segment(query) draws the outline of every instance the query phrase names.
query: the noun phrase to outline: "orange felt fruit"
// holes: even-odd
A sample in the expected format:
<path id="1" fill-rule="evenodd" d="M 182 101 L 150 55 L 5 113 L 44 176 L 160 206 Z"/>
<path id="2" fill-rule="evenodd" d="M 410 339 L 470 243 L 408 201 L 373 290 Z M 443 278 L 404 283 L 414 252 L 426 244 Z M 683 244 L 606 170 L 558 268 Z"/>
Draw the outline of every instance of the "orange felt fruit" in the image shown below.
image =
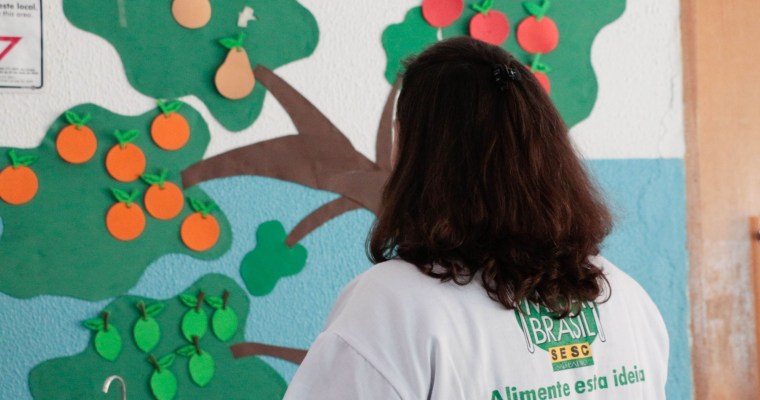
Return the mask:
<path id="1" fill-rule="evenodd" d="M 109 210 L 106 216 L 106 226 L 110 234 L 118 240 L 127 241 L 132 240 L 140 236 L 145 227 L 146 220 L 143 212 L 139 205 L 132 203 L 130 206 L 123 202 L 120 202 L 113 205 Z"/>
<path id="2" fill-rule="evenodd" d="M 220 228 L 218 222 L 212 215 L 208 214 L 204 216 L 201 212 L 194 212 L 185 218 L 181 226 L 180 233 L 183 243 L 190 249 L 196 251 L 204 251 L 209 249 L 215 245 L 219 238 L 220 232 Z"/>
<path id="3" fill-rule="evenodd" d="M 97 148 L 97 140 L 92 130 L 86 126 L 78 127 L 72 124 L 67 126 L 60 131 L 56 139 L 56 148 L 59 155 L 63 160 L 73 164 L 81 164 L 90 160 L 95 153 Z"/>
<path id="4" fill-rule="evenodd" d="M 190 128 L 186 119 L 181 115 L 177 113 L 170 113 L 168 116 L 163 114 L 156 116 L 153 121 L 151 127 L 151 136 L 156 145 L 163 149 L 172 151 L 180 149 L 188 142 L 190 134 Z"/>
<path id="5" fill-rule="evenodd" d="M 157 219 L 166 220 L 174 218 L 180 214 L 184 205 L 184 198 L 181 189 L 176 185 L 170 182 L 164 182 L 162 189 L 159 184 L 152 185 L 146 192 L 144 199 L 145 208 L 150 215 Z"/>
<path id="6" fill-rule="evenodd" d="M 119 145 L 114 146 L 107 154 L 106 159 L 106 168 L 110 175 L 115 179 L 122 182 L 130 182 L 138 179 L 145 169 L 146 165 L 146 160 L 144 154 L 140 148 L 134 144 L 128 143 L 123 148 Z"/>
<path id="7" fill-rule="evenodd" d="M 38 191 L 38 179 L 36 174 L 31 168 L 22 165 L 15 168 L 12 166 L 8 166 L 0 172 L 0 197 L 9 204 L 16 205 L 24 204 L 32 200 Z"/>

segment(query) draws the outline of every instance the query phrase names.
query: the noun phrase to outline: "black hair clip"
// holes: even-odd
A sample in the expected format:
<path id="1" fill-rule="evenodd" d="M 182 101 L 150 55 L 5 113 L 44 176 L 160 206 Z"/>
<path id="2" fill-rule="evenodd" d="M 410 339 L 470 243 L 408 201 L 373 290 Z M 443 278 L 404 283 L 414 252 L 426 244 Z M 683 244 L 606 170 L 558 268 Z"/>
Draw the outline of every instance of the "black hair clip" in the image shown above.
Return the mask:
<path id="1" fill-rule="evenodd" d="M 494 64 L 493 74 L 494 80 L 496 84 L 500 91 L 504 91 L 509 82 L 510 81 L 515 82 L 521 79 L 519 72 L 514 67 L 508 67 L 504 64 Z"/>

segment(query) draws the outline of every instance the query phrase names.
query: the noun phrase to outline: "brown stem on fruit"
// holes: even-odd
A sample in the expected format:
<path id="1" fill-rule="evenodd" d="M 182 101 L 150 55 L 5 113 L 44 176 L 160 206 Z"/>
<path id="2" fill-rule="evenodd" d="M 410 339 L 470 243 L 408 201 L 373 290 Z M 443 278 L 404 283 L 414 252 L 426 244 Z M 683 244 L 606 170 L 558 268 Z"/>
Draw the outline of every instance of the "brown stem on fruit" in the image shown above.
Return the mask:
<path id="1" fill-rule="evenodd" d="M 223 304 L 223 305 L 222 309 L 227 309 L 227 303 L 230 295 L 229 291 L 225 290 L 224 291 L 222 296 Z"/>
<path id="2" fill-rule="evenodd" d="M 239 343 L 231 346 L 230 349 L 233 355 L 233 357 L 237 359 L 250 356 L 269 356 L 285 360 L 297 364 L 301 364 L 307 353 L 306 350 L 284 347 L 270 345 L 254 342 L 248 342 L 246 343 Z"/>
<path id="3" fill-rule="evenodd" d="M 137 305 L 138 305 L 138 310 L 139 308 L 143 320 L 147 320 L 146 306 L 145 306 L 144 302 L 140 301 Z"/>
<path id="4" fill-rule="evenodd" d="M 203 291 L 199 291 L 196 298 L 197 299 L 196 303 L 195 308 L 196 313 L 200 311 L 200 308 L 203 301 L 205 297 L 205 293 Z"/>
<path id="5" fill-rule="evenodd" d="M 388 96 L 381 116 L 377 132 L 376 141 L 376 157 L 375 161 L 379 168 L 385 170 L 392 170 L 392 164 L 391 156 L 393 143 L 393 119 L 395 102 L 401 83 L 401 78 L 397 78 Z"/>
<path id="6" fill-rule="evenodd" d="M 148 356 L 148 361 L 155 367 L 158 372 L 161 372 L 161 367 L 160 365 L 155 358 L 151 355 Z"/>
<path id="7" fill-rule="evenodd" d="M 199 344 L 199 340 L 198 336 L 194 335 L 192 337 L 194 346 L 197 354 L 200 355 L 201 355 L 201 350 Z"/>
<path id="8" fill-rule="evenodd" d="M 104 311 L 102 315 L 104 324 L 104 331 L 107 332 L 109 327 L 108 322 L 109 313 L 108 311 Z"/>
<path id="9" fill-rule="evenodd" d="M 299 242 L 306 236 L 325 223 L 347 212 L 356 209 L 363 207 L 354 201 L 344 197 L 340 197 L 321 206 L 299 222 L 297 226 L 290 232 L 285 242 L 288 247 L 292 247 Z"/>

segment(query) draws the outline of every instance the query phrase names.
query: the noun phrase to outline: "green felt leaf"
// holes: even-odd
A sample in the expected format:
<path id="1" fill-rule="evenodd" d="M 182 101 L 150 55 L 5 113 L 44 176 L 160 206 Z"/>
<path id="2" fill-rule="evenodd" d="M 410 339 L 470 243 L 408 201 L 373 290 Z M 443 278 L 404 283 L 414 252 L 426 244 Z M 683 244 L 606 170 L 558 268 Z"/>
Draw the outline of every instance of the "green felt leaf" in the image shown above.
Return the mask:
<path id="1" fill-rule="evenodd" d="M 175 350 L 176 354 L 186 357 L 190 357 L 194 354 L 196 354 L 196 350 L 194 345 L 187 345 Z"/>
<path id="2" fill-rule="evenodd" d="M 91 319 L 84 321 L 83 320 L 83 325 L 87 328 L 94 331 L 99 331 L 103 329 L 104 327 L 104 323 L 102 319 L 101 318 L 97 318 L 95 319 Z"/>
<path id="3" fill-rule="evenodd" d="M 524 2 L 523 5 L 530 15 L 538 17 L 542 17 L 544 12 L 544 10 L 539 4 L 532 2 Z"/>
<path id="4" fill-rule="evenodd" d="M 217 296 L 206 296 L 205 299 L 206 303 L 210 305 L 211 307 L 215 309 L 219 309 L 223 307 L 223 300 L 221 297 Z"/>
<path id="5" fill-rule="evenodd" d="M 234 336 L 238 328 L 238 323 L 237 314 L 229 307 L 225 308 L 220 308 L 215 311 L 212 317 L 212 331 L 217 338 L 223 342 L 227 341 Z"/>
<path id="6" fill-rule="evenodd" d="M 198 386 L 203 387 L 207 385 L 210 382 L 214 375 L 215 367 L 214 359 L 207 353 L 201 350 L 201 354 L 194 354 L 189 361 L 189 371 L 192 379 Z"/>
<path id="7" fill-rule="evenodd" d="M 523 20 L 531 16 L 529 9 L 539 14 L 546 13 L 551 4 L 550 14 L 560 33 L 559 45 L 551 52 L 543 55 L 544 62 L 555 67 L 550 77 L 551 91 L 550 97 L 559 111 L 568 127 L 572 127 L 589 116 L 597 99 L 598 85 L 591 59 L 591 49 L 595 38 L 602 28 L 617 19 L 625 10 L 626 0 L 586 0 L 581 4 L 575 1 L 567 1 L 550 3 L 537 1 L 526 2 L 527 6 L 519 1 L 500 0 L 493 3 L 492 10 L 502 12 L 513 22 L 512 35 L 500 46 L 515 56 L 522 63 L 529 64 L 533 56 L 520 47 L 516 29 Z M 386 54 L 387 64 L 385 76 L 389 83 L 394 84 L 397 72 L 402 68 L 401 61 L 420 52 L 428 45 L 437 42 L 435 29 L 425 22 L 419 7 L 411 8 L 401 23 L 388 26 L 383 32 L 382 41 Z M 449 26 L 441 29 L 443 39 L 469 35 L 469 22 L 478 13 L 471 6 L 483 0 L 464 0 L 465 6 L 461 16 Z"/>
<path id="8" fill-rule="evenodd" d="M 161 335 L 160 327 L 156 320 L 150 317 L 146 319 L 139 318 L 133 328 L 133 336 L 135 343 L 139 349 L 146 353 L 150 353 L 159 343 Z"/>
<path id="9" fill-rule="evenodd" d="M 94 339 L 94 345 L 97 353 L 103 358 L 109 361 L 115 361 L 122 349 L 122 339 L 117 329 L 110 323 L 108 331 L 102 330 L 98 331 Z"/>
<path id="10" fill-rule="evenodd" d="M 157 362 L 162 368 L 162 369 L 169 368 L 173 363 L 175 359 L 175 355 L 172 353 L 170 353 L 158 359 Z"/>
<path id="11" fill-rule="evenodd" d="M 130 193 L 126 193 L 128 192 L 115 188 L 111 188 L 111 191 L 114 197 L 120 202 L 126 203 L 127 205 L 131 205 L 137 198 L 141 192 L 135 189 Z"/>
<path id="12" fill-rule="evenodd" d="M 286 245 L 287 232 L 279 221 L 267 221 L 258 227 L 256 235 L 256 248 L 244 257 L 241 264 L 241 276 L 251 294 L 257 296 L 263 296 L 271 292 L 280 278 L 297 274 L 302 270 L 305 265 L 307 257 L 307 251 L 304 246 L 297 244 L 291 248 Z"/>
<path id="13" fill-rule="evenodd" d="M 232 49 L 241 47 L 238 43 L 238 41 L 234 38 L 224 38 L 219 40 L 219 43 L 224 47 L 228 49 Z"/>
<path id="14" fill-rule="evenodd" d="M 180 294 L 179 299 L 187 306 L 193 308 L 197 305 L 197 297 L 193 295 L 185 294 Z"/>
<path id="15" fill-rule="evenodd" d="M 173 400 L 177 392 L 177 380 L 174 374 L 169 369 L 163 369 L 160 371 L 155 370 L 150 376 L 150 385 L 151 391 L 156 400 Z"/>
<path id="16" fill-rule="evenodd" d="M 127 24 L 121 27 L 115 0 L 63 0 L 63 14 L 75 27 L 102 37 L 113 45 L 119 55 L 116 59 L 123 63 L 127 81 L 138 91 L 151 98 L 175 98 L 194 95 L 207 106 L 211 114 L 228 130 L 241 131 L 250 126 L 260 114 L 267 90 L 265 86 L 257 83 L 252 94 L 244 101 L 232 101 L 219 95 L 214 84 L 214 74 L 221 64 L 228 50 L 217 43 L 217 39 L 236 33 L 238 15 L 245 6 L 252 6 L 259 18 L 244 30 L 249 34 L 244 45 L 253 66 L 262 65 L 272 70 L 308 56 L 315 50 L 319 36 L 318 24 L 312 13 L 298 0 L 259 1 L 245 0 L 211 0 L 213 18 L 201 29 L 187 29 L 178 25 L 172 16 L 170 0 L 125 0 Z"/>
<path id="17" fill-rule="evenodd" d="M 140 131 L 132 129 L 133 130 L 128 130 L 123 132 L 119 130 L 115 130 L 114 134 L 116 137 L 121 148 L 124 148 L 128 144 L 134 142 L 138 135 Z"/>
<path id="18" fill-rule="evenodd" d="M 208 318 L 205 310 L 201 309 L 197 311 L 194 309 L 189 309 L 182 318 L 181 327 L 181 331 L 183 335 L 189 342 L 193 342 L 193 336 L 197 336 L 199 339 L 203 337 L 207 331 L 208 325 Z"/>
<path id="19" fill-rule="evenodd" d="M 151 304 L 147 306 L 145 310 L 147 315 L 150 317 L 155 317 L 159 315 L 164 309 L 165 308 L 165 304 L 163 303 L 157 302 Z"/>

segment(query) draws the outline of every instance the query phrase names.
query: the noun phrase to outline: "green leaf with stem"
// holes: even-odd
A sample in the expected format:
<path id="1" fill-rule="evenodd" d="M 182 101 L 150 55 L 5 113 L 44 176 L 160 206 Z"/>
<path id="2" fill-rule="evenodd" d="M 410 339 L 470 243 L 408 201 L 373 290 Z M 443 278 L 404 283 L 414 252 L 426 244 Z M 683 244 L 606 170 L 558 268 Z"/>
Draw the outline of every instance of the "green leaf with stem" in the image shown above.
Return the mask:
<path id="1" fill-rule="evenodd" d="M 218 207 L 213 201 L 205 202 L 199 200 L 194 198 L 188 198 L 190 202 L 192 209 L 197 212 L 200 212 L 204 218 L 213 210 Z"/>
<path id="2" fill-rule="evenodd" d="M 22 156 L 18 155 L 15 149 L 8 150 L 8 155 L 11 161 L 13 169 L 16 169 L 21 166 L 28 166 L 35 162 L 39 157 L 31 155 Z"/>
<path id="3" fill-rule="evenodd" d="M 131 206 L 141 193 L 138 189 L 132 190 L 131 194 L 119 189 L 115 188 L 111 188 L 112 194 L 117 201 L 125 203 L 129 207 Z"/>
<path id="4" fill-rule="evenodd" d="M 548 11 L 551 5 L 551 0 L 543 0 L 542 5 L 532 2 L 523 2 L 523 6 L 529 14 L 535 16 L 537 21 L 541 21 Z"/>
<path id="5" fill-rule="evenodd" d="M 151 185 L 159 185 L 160 188 L 163 189 L 168 175 L 168 169 L 161 169 L 160 174 L 145 174 L 141 175 L 141 179 L 147 183 Z"/>
<path id="6" fill-rule="evenodd" d="M 166 101 L 157 99 L 157 104 L 164 116 L 169 117 L 169 115 L 178 111 L 183 105 L 183 103 L 175 100 L 171 101 Z"/>
<path id="7" fill-rule="evenodd" d="M 471 6 L 474 10 L 479 12 L 487 16 L 489 11 L 492 9 L 493 5 L 493 0 L 483 0 L 480 4 L 476 3 Z"/>
<path id="8" fill-rule="evenodd" d="M 71 111 L 65 111 L 64 115 L 69 124 L 74 125 L 77 129 L 81 129 L 81 127 L 91 120 L 92 116 L 88 113 L 83 117 L 81 117 L 77 114 Z"/>
<path id="9" fill-rule="evenodd" d="M 234 49 L 243 49 L 244 41 L 246 36 L 244 32 L 240 32 L 237 37 L 231 37 L 220 39 L 219 43 L 226 48 L 231 50 Z"/>
<path id="10" fill-rule="evenodd" d="M 119 130 L 115 130 L 114 134 L 116 137 L 120 147 L 122 149 L 126 147 L 126 145 L 134 141 L 139 134 L 138 130 L 133 129 L 129 130 L 123 132 Z"/>

